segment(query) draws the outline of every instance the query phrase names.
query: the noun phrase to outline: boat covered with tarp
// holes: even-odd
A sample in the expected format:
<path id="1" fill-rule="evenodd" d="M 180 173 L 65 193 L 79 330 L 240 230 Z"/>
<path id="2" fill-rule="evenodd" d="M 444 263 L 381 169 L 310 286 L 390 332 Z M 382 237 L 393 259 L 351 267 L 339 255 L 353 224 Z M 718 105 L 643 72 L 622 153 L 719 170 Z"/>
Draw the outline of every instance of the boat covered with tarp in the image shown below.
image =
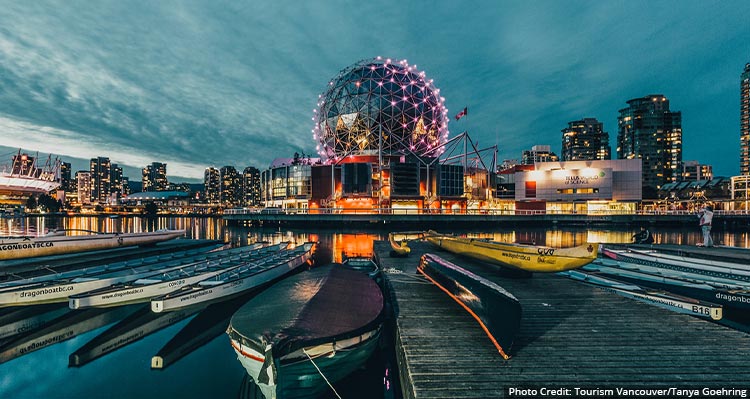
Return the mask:
<path id="1" fill-rule="evenodd" d="M 522 270 L 528 272 L 557 272 L 579 268 L 590 263 L 597 258 L 599 243 L 587 243 L 578 246 L 566 248 L 555 248 L 543 246 L 509 243 L 504 243 L 477 238 L 469 238 L 443 234 L 430 230 L 425 236 L 426 240 L 432 244 L 453 253 L 505 267 Z"/>
<path id="2" fill-rule="evenodd" d="M 377 347 L 383 320 L 384 298 L 379 286 L 364 273 L 334 264 L 303 272 L 279 282 L 249 301 L 233 315 L 227 333 L 240 362 L 261 389 L 266 398 L 313 397 L 329 389 L 326 380 L 333 384 L 366 363 Z"/>
<path id="3" fill-rule="evenodd" d="M 516 297 L 495 283 L 488 280 L 433 254 L 424 254 L 421 259 L 417 271 L 456 301 L 462 307 L 475 319 L 504 359 L 510 359 L 510 350 L 520 327 L 522 312 L 521 306 Z"/>
<path id="4" fill-rule="evenodd" d="M 63 231 L 53 233 L 49 235 L 36 237 L 12 237 L 0 238 L 0 261 L 5 260 L 28 258 L 82 252 L 101 250 L 140 245 L 151 245 L 176 238 L 185 235 L 185 230 L 160 230 L 152 232 L 126 233 L 106 233 L 90 232 L 94 234 L 76 235 L 65 235 Z"/>

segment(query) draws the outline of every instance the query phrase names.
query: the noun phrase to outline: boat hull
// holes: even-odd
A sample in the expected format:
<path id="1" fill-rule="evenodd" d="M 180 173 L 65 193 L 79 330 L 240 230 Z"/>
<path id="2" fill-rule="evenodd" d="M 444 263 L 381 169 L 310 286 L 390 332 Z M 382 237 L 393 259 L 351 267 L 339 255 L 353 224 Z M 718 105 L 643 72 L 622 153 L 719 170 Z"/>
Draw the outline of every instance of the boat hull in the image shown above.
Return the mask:
<path id="1" fill-rule="evenodd" d="M 55 236 L 31 238 L 27 237 L 22 238 L 0 239 L 0 261 L 7 260 L 56 255 L 142 245 L 149 245 L 173 239 L 185 235 L 185 230 L 168 230 L 144 233 L 102 234 L 75 236 Z"/>
<path id="2" fill-rule="evenodd" d="M 284 276 L 290 273 L 308 262 L 311 257 L 311 251 L 308 250 L 298 256 L 284 263 L 269 268 L 243 278 L 228 281 L 215 285 L 207 285 L 201 289 L 188 292 L 170 297 L 159 297 L 151 300 L 151 308 L 153 312 L 160 312 L 172 310 L 207 302 L 227 299 L 261 286 Z"/>
<path id="3" fill-rule="evenodd" d="M 424 254 L 416 270 L 445 292 L 475 318 L 503 358 L 509 360 L 511 347 L 520 327 L 522 311 L 520 303 L 513 295 L 494 283 L 470 272 L 433 254 Z M 469 301 L 463 298 L 471 298 Z"/>
<path id="4" fill-rule="evenodd" d="M 281 360 L 276 364 L 277 384 L 257 383 L 263 368 L 264 355 L 250 348 L 244 347 L 236 340 L 231 340 L 231 344 L 241 364 L 257 384 L 266 399 L 273 399 L 310 398 L 319 396 L 330 389 L 321 372 L 331 384 L 339 381 L 358 369 L 363 367 L 377 349 L 380 333 L 379 329 L 368 334 L 369 338 L 355 346 L 321 354 L 316 357 L 311 361 L 306 358 L 288 362 Z M 316 368 L 320 368 L 320 373 Z"/>
<path id="5" fill-rule="evenodd" d="M 434 245 L 456 254 L 476 259 L 485 262 L 529 272 L 542 272 L 551 273 L 580 268 L 596 259 L 598 251 L 598 243 L 587 243 L 580 246 L 568 248 L 555 248 L 501 243 L 477 239 L 463 238 L 432 233 L 426 236 L 427 240 Z"/>

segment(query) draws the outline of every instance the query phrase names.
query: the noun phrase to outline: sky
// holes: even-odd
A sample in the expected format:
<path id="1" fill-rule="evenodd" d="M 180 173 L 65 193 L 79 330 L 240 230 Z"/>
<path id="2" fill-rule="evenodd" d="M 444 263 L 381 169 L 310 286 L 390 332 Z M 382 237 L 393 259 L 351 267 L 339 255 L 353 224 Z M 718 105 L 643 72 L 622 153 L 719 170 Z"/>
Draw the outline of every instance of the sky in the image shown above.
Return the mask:
<path id="1" fill-rule="evenodd" d="M 415 63 L 440 90 L 451 116 L 468 106 L 468 117 L 449 123 L 450 138 L 465 130 L 482 147 L 498 144 L 498 159 L 520 159 L 522 150 L 541 143 L 560 153 L 561 131 L 571 121 L 593 116 L 603 122 L 615 154 L 618 110 L 627 106 L 626 100 L 661 93 L 669 98 L 672 111 L 682 111 L 683 159 L 712 164 L 717 176 L 739 175 L 739 120 L 740 74 L 750 59 L 750 9 L 746 0 L 622 1 L 365 1 L 43 1 L 0 0 L 0 154 L 8 155 L 19 148 L 53 154 L 73 163 L 73 170 L 87 169 L 87 160 L 102 155 L 125 167 L 125 175 L 139 181 L 139 170 L 154 161 L 167 163 L 170 180 L 201 179 L 206 166 L 267 167 L 275 157 L 291 157 L 294 152 L 316 153 L 311 131 L 313 110 L 328 82 L 342 69 L 362 59 L 381 56 Z"/>

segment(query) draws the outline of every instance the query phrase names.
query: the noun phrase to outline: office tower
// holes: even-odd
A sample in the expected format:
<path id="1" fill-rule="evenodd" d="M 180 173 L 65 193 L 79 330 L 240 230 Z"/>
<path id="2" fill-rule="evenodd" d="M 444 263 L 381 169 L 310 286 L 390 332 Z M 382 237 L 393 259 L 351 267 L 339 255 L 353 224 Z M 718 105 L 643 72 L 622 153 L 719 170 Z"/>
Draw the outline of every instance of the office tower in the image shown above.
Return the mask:
<path id="1" fill-rule="evenodd" d="M 121 192 L 122 196 L 127 196 L 131 194 L 131 190 L 129 184 L 129 178 L 123 176 L 122 179 L 121 188 L 122 186 L 122 190 Z"/>
<path id="2" fill-rule="evenodd" d="M 261 202 L 261 192 L 260 171 L 254 167 L 246 167 L 243 172 L 242 187 L 243 194 L 242 197 L 245 206 L 258 206 Z"/>
<path id="3" fill-rule="evenodd" d="M 642 159 L 643 182 L 643 197 L 647 199 L 655 199 L 659 188 L 666 183 L 678 181 L 682 172 L 682 144 L 681 111 L 670 112 L 669 100 L 661 94 L 655 94 L 627 101 L 628 107 L 619 110 L 618 122 L 617 155 L 618 159 L 631 159 L 638 158 Z"/>
<path id="4" fill-rule="evenodd" d="M 689 181 L 712 180 L 713 178 L 712 167 L 711 165 L 701 164 L 697 161 L 684 161 L 683 166 L 682 181 Z"/>
<path id="5" fill-rule="evenodd" d="M 609 134 L 603 130 L 603 123 L 599 122 L 596 118 L 585 118 L 581 120 L 568 122 L 568 127 L 562 130 L 562 143 L 561 160 L 566 161 L 595 160 L 608 160 L 611 158 L 609 140 Z"/>
<path id="6" fill-rule="evenodd" d="M 75 175 L 76 184 L 77 188 L 78 202 L 81 204 L 90 204 L 92 196 L 92 185 L 91 172 L 87 171 L 78 171 Z"/>
<path id="7" fill-rule="evenodd" d="M 555 153 L 551 152 L 551 146 L 547 145 L 534 145 L 531 150 L 523 150 L 521 164 L 527 165 L 531 165 L 537 162 L 552 162 L 559 161 L 559 157 Z"/>
<path id="8" fill-rule="evenodd" d="M 67 193 L 73 192 L 74 186 L 73 182 L 71 180 L 71 164 L 67 162 L 60 162 L 60 181 L 61 185 L 59 189 L 60 189 Z"/>
<path id="9" fill-rule="evenodd" d="M 90 159 L 91 198 L 92 202 L 106 203 L 111 189 L 111 163 L 109 158 L 105 157 L 99 157 Z"/>
<path id="10" fill-rule="evenodd" d="M 241 196 L 241 179 L 235 167 L 231 166 L 225 166 L 220 169 L 221 188 L 220 201 L 223 206 L 234 206 L 239 204 Z"/>
<path id="11" fill-rule="evenodd" d="M 117 199 L 123 195 L 123 169 L 116 164 L 111 164 L 111 186 L 110 193 L 116 194 Z"/>
<path id="12" fill-rule="evenodd" d="M 747 63 L 741 76 L 740 91 L 741 94 L 740 105 L 740 175 L 750 175 L 750 63 Z"/>
<path id="13" fill-rule="evenodd" d="M 221 196 L 221 185 L 220 172 L 218 169 L 211 167 L 205 169 L 204 176 L 204 190 L 206 202 L 213 204 L 218 204 L 220 200 Z"/>
<path id="14" fill-rule="evenodd" d="M 168 189 L 167 170 L 167 163 L 153 162 L 142 170 L 142 192 L 153 191 L 165 191 Z"/>

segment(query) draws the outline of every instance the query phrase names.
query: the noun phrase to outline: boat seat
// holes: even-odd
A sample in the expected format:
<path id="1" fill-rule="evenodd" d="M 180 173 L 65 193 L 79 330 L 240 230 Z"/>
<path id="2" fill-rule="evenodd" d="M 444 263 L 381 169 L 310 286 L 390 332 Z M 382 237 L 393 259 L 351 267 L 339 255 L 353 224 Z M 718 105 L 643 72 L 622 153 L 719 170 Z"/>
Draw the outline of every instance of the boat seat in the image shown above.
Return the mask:
<path id="1" fill-rule="evenodd" d="M 78 283 L 97 280 L 97 278 L 87 277 L 79 277 L 72 280 L 73 283 Z"/>
<path id="2" fill-rule="evenodd" d="M 140 284 L 145 285 L 158 283 L 162 282 L 162 280 L 152 279 L 139 279 L 134 282 L 134 284 Z"/>
<path id="3" fill-rule="evenodd" d="M 222 284 L 225 281 L 202 281 L 198 283 L 200 284 L 198 285 L 205 286 L 213 286 Z"/>

